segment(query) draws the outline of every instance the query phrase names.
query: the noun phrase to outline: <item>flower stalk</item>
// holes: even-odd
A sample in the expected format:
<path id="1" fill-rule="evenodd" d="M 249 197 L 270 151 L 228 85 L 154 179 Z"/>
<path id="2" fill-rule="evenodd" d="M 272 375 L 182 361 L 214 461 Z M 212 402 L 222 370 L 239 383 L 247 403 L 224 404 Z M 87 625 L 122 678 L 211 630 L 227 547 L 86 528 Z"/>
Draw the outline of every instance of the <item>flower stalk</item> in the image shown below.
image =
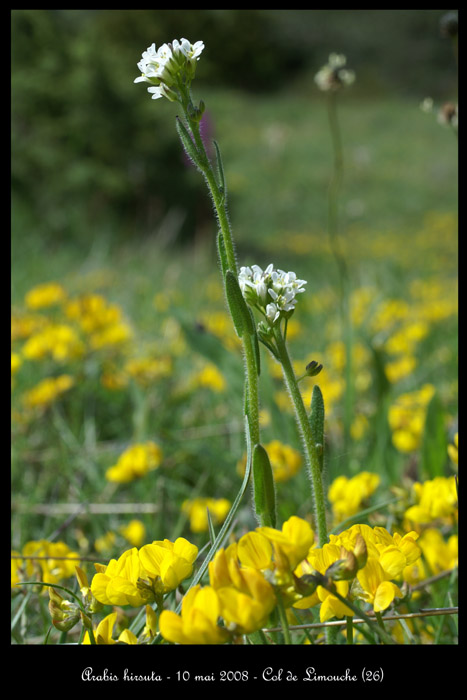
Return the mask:
<path id="1" fill-rule="evenodd" d="M 306 458 L 311 480 L 314 509 L 318 540 L 318 546 L 322 547 L 327 541 L 326 510 L 320 463 L 320 458 L 311 426 L 305 407 L 285 341 L 279 325 L 275 330 L 274 336 L 279 360 L 283 370 L 285 381 L 291 397 L 303 441 Z"/>

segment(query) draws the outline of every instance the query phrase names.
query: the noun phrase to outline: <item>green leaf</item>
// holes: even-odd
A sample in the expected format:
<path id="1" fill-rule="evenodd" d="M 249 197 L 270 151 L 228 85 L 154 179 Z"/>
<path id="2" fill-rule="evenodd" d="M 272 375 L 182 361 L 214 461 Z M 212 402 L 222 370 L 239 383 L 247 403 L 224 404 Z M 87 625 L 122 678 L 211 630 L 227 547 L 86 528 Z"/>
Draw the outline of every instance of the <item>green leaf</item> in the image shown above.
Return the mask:
<path id="1" fill-rule="evenodd" d="M 223 234 L 221 230 L 219 230 L 217 238 L 217 242 L 219 258 L 220 260 L 223 277 L 225 279 L 228 268 L 228 262 L 227 255 L 225 247 L 225 243 Z"/>
<path id="2" fill-rule="evenodd" d="M 256 514 L 260 517 L 262 525 L 271 527 L 275 527 L 276 521 L 276 505 L 274 481 L 270 461 L 266 450 L 260 443 L 254 446 L 253 455 L 253 474 L 254 492 L 255 508 Z"/>
<path id="3" fill-rule="evenodd" d="M 445 415 L 441 402 L 436 392 L 428 405 L 421 449 L 421 470 L 424 478 L 431 479 L 437 476 L 443 476 L 445 472 L 445 467 L 447 459 L 447 441 L 445 427 Z"/>
<path id="4" fill-rule="evenodd" d="M 252 321 L 254 329 L 254 333 L 252 335 L 253 345 L 254 347 L 255 359 L 258 377 L 261 372 L 261 363 L 259 343 L 258 336 L 255 326 L 254 318 L 252 310 L 248 307 Z"/>
<path id="5" fill-rule="evenodd" d="M 321 448 L 318 447 L 318 459 L 321 473 L 323 469 L 324 459 L 324 432 L 325 410 L 323 395 L 318 385 L 314 385 L 312 394 L 310 420 L 310 424 L 314 440 L 316 446 L 321 446 Z"/>
<path id="6" fill-rule="evenodd" d="M 209 508 L 206 509 L 207 513 L 208 527 L 210 541 L 211 545 L 215 542 L 216 536 L 215 537 L 215 532 Z"/>
<path id="7" fill-rule="evenodd" d="M 194 143 L 188 131 L 183 123 L 177 115 L 176 120 L 176 128 L 180 138 L 183 146 L 187 154 L 198 168 L 201 169 L 200 160 L 198 152 Z"/>
<path id="8" fill-rule="evenodd" d="M 225 277 L 225 287 L 227 300 L 237 335 L 241 338 L 245 331 L 251 335 L 255 334 L 255 328 L 252 316 L 240 289 L 236 275 L 231 270 L 227 270 Z"/>
<path id="9" fill-rule="evenodd" d="M 216 152 L 218 170 L 219 180 L 219 187 L 222 193 L 224 202 L 226 201 L 227 196 L 227 192 L 223 164 L 221 156 L 219 147 L 216 141 L 213 141 Z"/>

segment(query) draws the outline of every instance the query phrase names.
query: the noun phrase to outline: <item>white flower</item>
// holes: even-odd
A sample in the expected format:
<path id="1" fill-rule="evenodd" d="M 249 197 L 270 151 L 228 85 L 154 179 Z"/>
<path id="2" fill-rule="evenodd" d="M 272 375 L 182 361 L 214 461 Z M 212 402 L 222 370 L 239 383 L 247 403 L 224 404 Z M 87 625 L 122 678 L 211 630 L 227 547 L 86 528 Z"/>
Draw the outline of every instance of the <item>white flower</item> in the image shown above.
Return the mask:
<path id="1" fill-rule="evenodd" d="M 344 55 L 333 53 L 329 55 L 328 63 L 319 70 L 315 77 L 315 81 L 320 89 L 324 91 L 335 91 L 345 86 L 351 85 L 355 80 L 355 73 L 345 68 L 347 59 Z"/>
<path id="2" fill-rule="evenodd" d="M 266 311 L 266 317 L 271 325 L 273 325 L 279 317 L 280 316 L 280 312 L 277 307 L 274 303 L 271 303 L 266 306 L 265 313 Z"/>
<path id="3" fill-rule="evenodd" d="M 164 96 L 171 100 L 178 99 L 175 86 L 180 81 L 189 85 L 194 76 L 196 64 L 204 48 L 204 43 L 199 41 L 192 45 L 187 39 L 183 38 L 179 41 L 175 39 L 171 44 L 163 44 L 157 50 L 154 42 L 143 54 L 137 65 L 141 73 L 133 82 L 147 82 L 158 89 L 148 88 L 154 100 Z"/>
<path id="4" fill-rule="evenodd" d="M 238 279 L 241 290 L 247 302 L 252 306 L 257 308 L 263 312 L 271 326 L 279 319 L 286 314 L 287 318 L 296 306 L 296 294 L 305 291 L 303 287 L 307 281 L 298 279 L 295 273 L 291 271 L 276 270 L 271 263 L 264 271 L 257 265 L 241 268 Z"/>

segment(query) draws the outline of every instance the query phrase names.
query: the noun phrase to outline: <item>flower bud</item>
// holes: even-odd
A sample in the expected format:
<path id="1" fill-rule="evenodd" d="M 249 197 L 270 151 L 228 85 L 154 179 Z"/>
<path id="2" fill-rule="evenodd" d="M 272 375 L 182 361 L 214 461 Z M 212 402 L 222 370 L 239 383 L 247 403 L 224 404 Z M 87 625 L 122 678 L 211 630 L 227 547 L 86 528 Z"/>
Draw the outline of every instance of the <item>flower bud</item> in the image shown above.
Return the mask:
<path id="1" fill-rule="evenodd" d="M 342 546 L 340 552 L 341 558 L 329 566 L 324 575 L 333 580 L 331 581 L 349 580 L 354 578 L 359 568 L 356 557 L 353 552 L 348 551 Z"/>
<path id="2" fill-rule="evenodd" d="M 318 363 L 317 361 L 312 361 L 306 365 L 306 372 L 307 376 L 315 376 L 319 374 L 323 368 L 323 365 Z"/>
<path id="3" fill-rule="evenodd" d="M 74 627 L 80 619 L 80 610 L 77 605 L 63 598 L 56 590 L 49 586 L 49 598 L 50 598 L 48 606 L 52 620 L 52 624 L 61 631 L 68 631 Z"/>
<path id="4" fill-rule="evenodd" d="M 356 539 L 355 545 L 354 546 L 353 553 L 356 559 L 358 568 L 359 569 L 363 568 L 366 565 L 368 557 L 367 545 L 362 535 L 358 532 Z"/>
<path id="5" fill-rule="evenodd" d="M 301 577 L 294 576 L 295 589 L 304 597 L 311 596 L 316 590 L 319 584 L 317 578 L 312 574 L 307 574 Z"/>

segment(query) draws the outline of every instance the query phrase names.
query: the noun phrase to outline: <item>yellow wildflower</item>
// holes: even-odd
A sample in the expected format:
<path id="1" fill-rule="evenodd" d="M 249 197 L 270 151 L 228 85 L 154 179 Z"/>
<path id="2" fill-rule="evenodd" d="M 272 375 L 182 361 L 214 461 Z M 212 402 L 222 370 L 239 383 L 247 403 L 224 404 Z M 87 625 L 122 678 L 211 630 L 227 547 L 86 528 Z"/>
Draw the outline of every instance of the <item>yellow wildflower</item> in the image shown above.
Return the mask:
<path id="1" fill-rule="evenodd" d="M 41 557 L 38 559 L 25 559 L 26 572 L 26 576 L 32 576 L 37 572 L 41 580 L 47 583 L 59 583 L 62 579 L 70 577 L 75 575 L 75 568 L 79 562 L 79 555 L 73 551 L 63 542 L 49 542 L 45 539 L 37 541 L 30 541 L 23 547 L 22 554 L 28 557 Z"/>
<path id="2" fill-rule="evenodd" d="M 307 521 L 295 516 L 291 516 L 287 521 L 283 523 L 282 530 L 266 527 L 257 528 L 257 532 L 265 536 L 272 544 L 275 550 L 276 557 L 279 555 L 285 556 L 291 571 L 306 557 L 310 549 L 314 543 L 314 533 L 310 525 Z"/>
<path id="3" fill-rule="evenodd" d="M 12 376 L 17 373 L 22 363 L 22 362 L 21 358 L 19 354 L 14 352 L 11 352 L 11 374 Z"/>
<path id="4" fill-rule="evenodd" d="M 123 322 L 107 326 L 104 328 L 91 334 L 90 339 L 90 344 L 93 349 L 98 350 L 106 347 L 110 347 L 124 343 L 132 337 L 132 331 L 130 327 L 127 323 Z"/>
<path id="5" fill-rule="evenodd" d="M 221 644 L 227 642 L 230 636 L 226 629 L 218 626 L 217 622 L 220 615 L 220 602 L 217 592 L 210 586 L 202 587 L 198 584 L 190 589 L 183 599 L 181 611 L 181 615 L 177 615 L 174 611 L 162 610 L 159 621 L 160 632 L 167 641 L 179 644 Z"/>
<path id="6" fill-rule="evenodd" d="M 265 557 L 260 561 L 255 558 L 253 568 L 249 567 L 250 557 L 245 555 L 245 548 L 240 547 L 240 542 L 229 546 L 226 550 L 222 549 L 218 551 L 209 565 L 210 584 L 217 591 L 221 606 L 221 614 L 230 629 L 239 634 L 248 634 L 263 626 L 276 603 L 274 589 L 259 570 L 262 564 L 268 565 Z M 268 541 L 258 533 L 247 533 L 262 540 L 272 549 Z M 243 564 L 247 563 L 246 567 L 241 567 L 239 561 Z M 242 539 L 245 545 L 245 535 Z"/>
<path id="7" fill-rule="evenodd" d="M 425 559 L 431 572 L 435 575 L 443 571 L 446 571 L 458 566 L 458 535 L 451 535 L 446 542 L 440 531 L 434 528 L 428 528 L 422 534 L 419 540 L 419 544 Z"/>
<path id="8" fill-rule="evenodd" d="M 221 615 L 229 629 L 235 631 L 236 634 L 249 634 L 259 629 L 265 625 L 269 616 L 276 603 L 276 599 L 273 588 L 256 569 L 240 569 L 243 586 L 239 588 L 232 586 L 222 587 L 217 590 L 220 603 Z"/>
<path id="9" fill-rule="evenodd" d="M 194 562 L 198 554 L 198 548 L 183 538 L 177 538 L 174 543 L 166 539 L 162 541 L 156 541 L 141 548 L 139 552 L 139 558 L 149 578 L 153 580 L 153 587 L 156 592 L 164 594 L 178 587 L 181 581 L 191 576 Z"/>
<path id="10" fill-rule="evenodd" d="M 307 608 L 313 605 L 320 603 L 320 621 L 324 622 L 333 617 L 353 616 L 354 612 L 329 591 L 322 586 L 318 586 L 315 593 L 311 596 L 308 596 L 294 603 L 294 607 L 301 609 Z M 296 573 L 298 574 L 318 572 L 324 575 L 327 569 L 334 563 L 341 559 L 341 546 L 330 544 L 325 544 L 322 548 L 318 548 L 310 550 L 306 558 L 306 562 L 302 562 L 300 569 Z M 349 591 L 350 583 L 346 580 L 338 580 L 334 584 L 338 593 L 345 598 Z"/>
<path id="11" fill-rule="evenodd" d="M 73 328 L 65 324 L 50 324 L 29 338 L 23 346 L 22 353 L 25 358 L 31 360 L 40 360 L 49 357 L 56 361 L 61 362 L 76 358 L 82 356 L 84 352 L 84 345 Z"/>
<path id="12" fill-rule="evenodd" d="M 456 466 L 458 465 L 458 433 L 456 432 L 453 439 L 453 444 L 449 444 L 447 448 L 449 457 Z"/>
<path id="13" fill-rule="evenodd" d="M 391 383 L 395 383 L 408 376 L 413 372 L 417 364 L 416 358 L 412 355 L 407 354 L 401 356 L 394 360 L 385 364 L 384 370 L 387 378 Z"/>
<path id="14" fill-rule="evenodd" d="M 126 483 L 144 476 L 150 471 L 158 468 L 162 460 L 162 450 L 156 443 L 149 441 L 143 444 L 138 443 L 130 447 L 124 451 L 115 464 L 106 471 L 106 478 L 110 481 L 120 483 Z"/>
<path id="15" fill-rule="evenodd" d="M 380 475 L 364 471 L 351 478 L 342 475 L 336 478 L 331 484 L 328 491 L 328 499 L 332 506 L 334 517 L 336 522 L 340 522 L 357 513 L 362 509 L 364 503 L 374 492 L 377 488 L 380 482 Z"/>
<path id="16" fill-rule="evenodd" d="M 210 389 L 217 393 L 221 393 L 225 391 L 226 385 L 226 381 L 223 374 L 220 371 L 213 363 L 209 363 L 199 372 L 193 377 L 194 386 Z"/>
<path id="17" fill-rule="evenodd" d="M 117 605 L 122 606 L 129 605 L 137 607 L 154 600 L 154 592 L 149 586 L 141 585 L 147 575 L 140 560 L 136 547 L 124 552 L 117 560 L 112 558 L 107 566 L 97 565 L 98 570 L 91 581 L 91 591 L 95 598 L 100 602 L 106 605 Z"/>
<path id="18" fill-rule="evenodd" d="M 113 639 L 113 633 L 117 618 L 118 612 L 113 612 L 105 617 L 98 625 L 93 634 L 97 645 L 112 645 L 118 642 L 128 644 L 136 644 L 139 642 L 133 632 L 128 629 L 124 629 L 119 636 L 117 640 Z M 82 643 L 86 645 L 90 644 L 89 632 L 86 630 Z"/>
<path id="19" fill-rule="evenodd" d="M 120 534 L 132 545 L 138 547 L 142 545 L 145 539 L 146 531 L 144 524 L 141 520 L 133 519 L 125 526 L 121 526 L 119 529 Z"/>
<path id="20" fill-rule="evenodd" d="M 455 478 L 453 477 L 436 477 L 432 480 L 428 480 L 422 483 L 414 482 L 413 489 L 417 503 L 409 508 L 405 513 L 405 518 L 407 521 L 422 525 L 431 523 L 438 519 L 451 521 L 457 519 L 458 505 L 457 492 Z"/>
<path id="21" fill-rule="evenodd" d="M 117 305 L 108 303 L 106 299 L 100 295 L 96 294 L 87 294 L 71 300 L 66 304 L 65 311 L 67 317 L 79 323 L 82 330 L 86 333 L 91 333 L 99 329 L 120 323 L 121 317 L 121 310 Z"/>
<path id="22" fill-rule="evenodd" d="M 66 293 L 62 286 L 57 283 L 44 283 L 33 288 L 26 294 L 25 303 L 28 308 L 34 310 L 62 303 L 66 298 Z"/>
<path id="23" fill-rule="evenodd" d="M 124 372 L 127 372 L 129 376 L 142 386 L 147 386 L 159 379 L 168 376 L 172 374 L 173 368 L 172 358 L 170 356 L 154 357 L 139 357 L 128 360 L 124 367 Z"/>
<path id="24" fill-rule="evenodd" d="M 362 589 L 361 597 L 366 601 L 372 604 L 375 612 L 380 612 L 386 609 L 393 601 L 395 597 L 404 597 L 398 586 L 389 580 L 388 576 L 379 562 L 374 559 L 369 559 L 366 565 L 358 571 L 357 577 Z"/>
<path id="25" fill-rule="evenodd" d="M 50 377 L 43 380 L 37 385 L 23 395 L 23 400 L 25 405 L 30 408 L 39 407 L 45 408 L 74 385 L 74 380 L 72 376 L 68 375 L 61 375 L 55 378 Z"/>
<path id="26" fill-rule="evenodd" d="M 182 505 L 182 511 L 188 515 L 190 522 L 190 530 L 195 533 L 208 531 L 208 520 L 207 511 L 209 511 L 213 524 L 221 524 L 225 519 L 231 507 L 231 502 L 227 499 L 223 498 L 219 499 L 209 498 L 196 498 L 196 499 L 184 501 Z"/>
<path id="27" fill-rule="evenodd" d="M 392 439 L 393 443 L 398 450 L 402 452 L 410 452 L 418 448 L 420 442 L 424 427 L 427 406 L 435 391 L 434 385 L 426 384 L 420 390 L 400 395 L 394 403 L 390 406 L 388 416 L 389 424 L 392 431 Z"/>

